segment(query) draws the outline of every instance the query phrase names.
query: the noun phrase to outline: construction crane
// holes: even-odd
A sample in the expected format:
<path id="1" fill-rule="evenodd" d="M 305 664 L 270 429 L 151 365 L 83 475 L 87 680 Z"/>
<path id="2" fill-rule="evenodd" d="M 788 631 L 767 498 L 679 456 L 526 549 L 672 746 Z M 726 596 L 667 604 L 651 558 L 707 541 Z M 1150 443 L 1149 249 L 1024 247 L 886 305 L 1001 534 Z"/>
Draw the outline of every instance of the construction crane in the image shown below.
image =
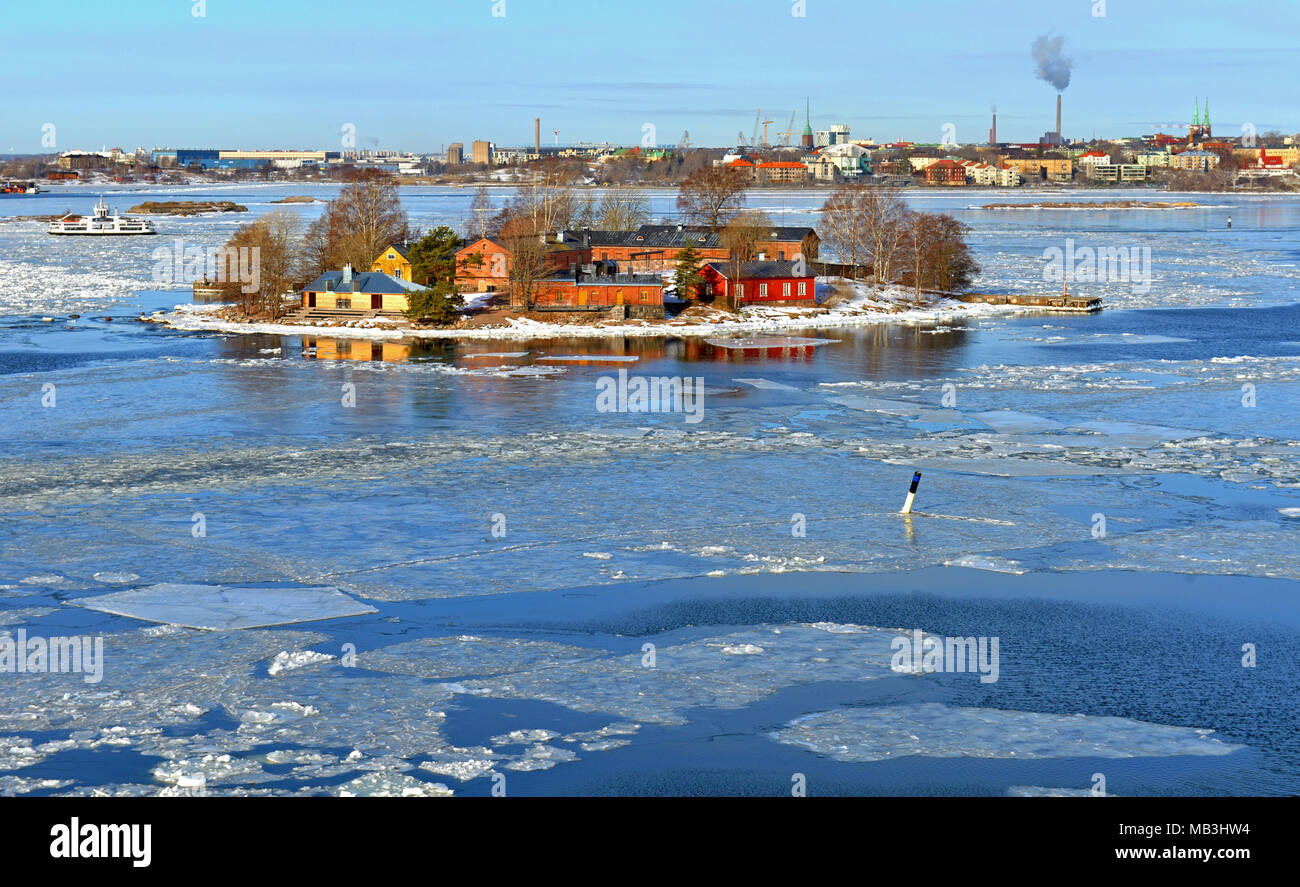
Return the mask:
<path id="1" fill-rule="evenodd" d="M 679 157 L 692 147 L 689 131 L 685 130 L 675 152 Z"/>
<path id="2" fill-rule="evenodd" d="M 743 131 L 739 131 L 737 138 L 737 147 L 745 147 L 746 143 L 745 138 Z"/>
<path id="3" fill-rule="evenodd" d="M 769 145 L 768 130 L 768 125 L 775 121 L 769 120 L 771 119 L 762 121 L 764 133 L 763 138 L 763 143 L 765 147 Z"/>
<path id="4" fill-rule="evenodd" d="M 797 110 L 793 111 L 786 131 L 777 133 L 778 136 L 782 137 L 782 145 L 788 147 L 791 143 L 791 139 L 797 114 Z"/>
<path id="5" fill-rule="evenodd" d="M 761 108 L 756 114 L 755 122 L 749 142 L 751 146 L 758 146 L 758 130 L 761 120 Z"/>

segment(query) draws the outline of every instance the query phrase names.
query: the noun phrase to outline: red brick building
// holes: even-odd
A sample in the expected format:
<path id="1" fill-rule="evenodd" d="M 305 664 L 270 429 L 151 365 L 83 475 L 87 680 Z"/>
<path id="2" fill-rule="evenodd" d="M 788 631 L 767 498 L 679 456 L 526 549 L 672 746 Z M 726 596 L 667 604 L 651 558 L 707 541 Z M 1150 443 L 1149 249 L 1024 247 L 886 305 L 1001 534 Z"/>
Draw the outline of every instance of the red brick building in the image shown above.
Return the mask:
<path id="1" fill-rule="evenodd" d="M 606 231 L 587 229 L 563 231 L 538 237 L 544 241 L 545 265 L 548 271 L 566 271 L 572 266 L 604 261 L 613 262 L 631 272 L 661 272 L 674 270 L 680 253 L 689 244 L 694 246 L 703 261 L 728 259 L 729 251 L 722 245 L 720 236 L 703 226 L 645 224 L 635 231 Z M 507 291 L 509 287 L 511 252 L 501 241 L 488 238 L 470 244 L 457 252 L 457 286 L 462 291 Z M 807 260 L 817 259 L 821 239 L 811 227 L 773 226 L 756 246 L 763 259 L 783 261 L 801 256 Z"/>
<path id="2" fill-rule="evenodd" d="M 944 159 L 925 167 L 925 177 L 927 184 L 962 186 L 966 185 L 966 167 L 950 159 Z"/>
<path id="3" fill-rule="evenodd" d="M 531 309 L 537 311 L 589 311 L 619 318 L 664 318 L 664 282 L 661 275 L 621 273 L 613 262 L 598 262 L 575 268 L 570 274 L 546 278 L 536 283 Z"/>
<path id="4" fill-rule="evenodd" d="M 755 261 L 739 263 L 739 272 L 734 271 L 729 261 L 707 262 L 702 269 L 704 281 L 699 290 L 700 297 L 711 297 L 715 300 L 730 300 L 734 297 L 739 304 L 769 304 L 811 307 L 815 305 L 815 277 L 806 271 L 800 276 L 792 261 Z"/>

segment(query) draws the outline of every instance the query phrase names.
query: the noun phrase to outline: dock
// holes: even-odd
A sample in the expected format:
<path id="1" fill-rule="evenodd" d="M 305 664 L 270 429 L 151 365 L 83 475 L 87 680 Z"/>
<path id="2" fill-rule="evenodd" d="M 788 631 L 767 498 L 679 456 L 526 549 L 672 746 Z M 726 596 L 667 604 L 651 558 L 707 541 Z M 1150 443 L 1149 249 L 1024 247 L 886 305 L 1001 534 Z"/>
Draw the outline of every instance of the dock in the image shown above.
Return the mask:
<path id="1" fill-rule="evenodd" d="M 1008 294 L 964 293 L 954 297 L 961 301 L 971 303 L 982 303 L 998 305 L 1013 305 L 1042 308 L 1049 310 L 1091 313 L 1101 311 L 1103 307 L 1101 297 L 1097 296 Z"/>

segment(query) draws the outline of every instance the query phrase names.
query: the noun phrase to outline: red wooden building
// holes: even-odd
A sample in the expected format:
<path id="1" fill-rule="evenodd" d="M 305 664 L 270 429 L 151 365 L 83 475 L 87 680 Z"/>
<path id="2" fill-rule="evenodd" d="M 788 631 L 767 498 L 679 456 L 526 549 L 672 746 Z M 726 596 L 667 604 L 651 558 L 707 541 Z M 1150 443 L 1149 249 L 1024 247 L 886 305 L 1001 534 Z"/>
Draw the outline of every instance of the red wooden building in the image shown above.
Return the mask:
<path id="1" fill-rule="evenodd" d="M 740 263 L 738 273 L 734 271 L 730 262 L 708 262 L 701 269 L 704 279 L 699 295 L 728 300 L 734 296 L 739 304 L 770 304 L 815 307 L 815 276 L 805 271 L 802 275 L 797 272 L 794 261 L 752 261 Z"/>

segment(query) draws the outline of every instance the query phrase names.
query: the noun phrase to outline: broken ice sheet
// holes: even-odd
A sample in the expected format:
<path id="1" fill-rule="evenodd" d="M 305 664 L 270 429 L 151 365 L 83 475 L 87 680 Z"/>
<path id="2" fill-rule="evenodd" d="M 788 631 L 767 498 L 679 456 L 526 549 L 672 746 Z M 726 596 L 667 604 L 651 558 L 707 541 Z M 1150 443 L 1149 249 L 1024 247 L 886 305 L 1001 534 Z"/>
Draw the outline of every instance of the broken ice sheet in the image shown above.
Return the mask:
<path id="1" fill-rule="evenodd" d="M 1001 433 L 1034 433 L 1058 430 L 1063 427 L 1061 423 L 1048 418 L 1012 410 L 994 410 L 996 411 L 978 412 L 973 414 L 974 418 Z"/>
<path id="2" fill-rule="evenodd" d="M 164 583 L 143 589 L 136 589 L 72 601 L 75 605 L 111 614 L 205 630 L 248 629 L 378 613 L 377 609 L 359 602 L 333 587 L 297 588 L 221 586 Z"/>
<path id="3" fill-rule="evenodd" d="M 449 797 L 455 793 L 444 784 L 426 782 L 405 774 L 385 773 L 370 773 L 357 778 L 337 789 L 338 797 Z"/>
<path id="4" fill-rule="evenodd" d="M 535 668 L 542 668 L 605 655 L 604 651 L 568 646 L 551 642 L 506 638 L 488 638 L 467 635 L 451 637 L 422 639 L 388 646 L 359 654 L 356 661 L 359 667 L 375 671 L 445 680 L 474 676 L 488 676 Z"/>
<path id="5" fill-rule="evenodd" d="M 855 631 L 823 625 L 764 626 L 718 637 L 704 638 L 658 649 L 655 668 L 643 668 L 641 653 L 605 656 L 524 669 L 492 678 L 464 681 L 462 691 L 495 698 L 544 700 L 584 712 L 604 712 L 633 721 L 673 725 L 687 722 L 686 711 L 698 708 L 740 709 L 785 687 L 824 681 L 858 681 L 895 676 L 890 668 L 893 638 L 909 634 L 901 630 L 863 627 Z M 727 648 L 747 650 L 745 655 L 727 654 Z"/>
<path id="6" fill-rule="evenodd" d="M 1210 737 L 1211 730 L 1150 724 L 1120 717 L 1056 714 L 950 706 L 940 702 L 835 709 L 799 717 L 768 736 L 776 742 L 802 747 L 841 762 L 869 762 L 909 756 L 1027 759 L 1074 757 L 1128 758 L 1186 755 L 1227 755 L 1243 747 Z"/>

